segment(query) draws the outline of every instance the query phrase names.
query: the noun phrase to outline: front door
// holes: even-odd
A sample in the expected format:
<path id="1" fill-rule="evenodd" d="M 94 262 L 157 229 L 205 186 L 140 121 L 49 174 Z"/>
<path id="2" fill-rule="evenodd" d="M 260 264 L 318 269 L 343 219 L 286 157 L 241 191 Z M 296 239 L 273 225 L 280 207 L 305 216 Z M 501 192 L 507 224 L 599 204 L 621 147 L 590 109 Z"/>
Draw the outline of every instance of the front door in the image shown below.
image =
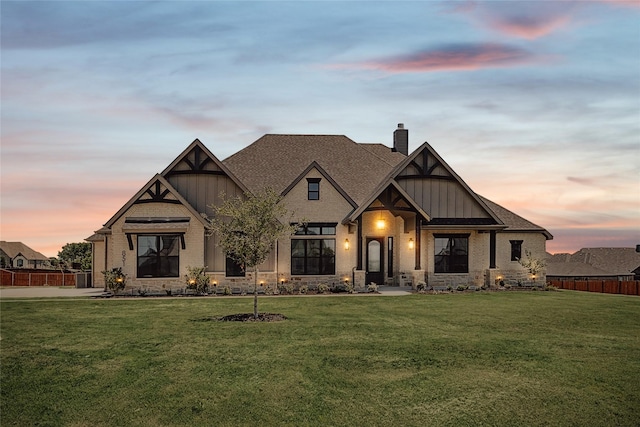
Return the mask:
<path id="1" fill-rule="evenodd" d="M 379 285 L 384 285 L 384 269 L 383 246 L 384 238 L 367 238 L 366 241 L 366 284 L 369 284 L 373 282 Z"/>

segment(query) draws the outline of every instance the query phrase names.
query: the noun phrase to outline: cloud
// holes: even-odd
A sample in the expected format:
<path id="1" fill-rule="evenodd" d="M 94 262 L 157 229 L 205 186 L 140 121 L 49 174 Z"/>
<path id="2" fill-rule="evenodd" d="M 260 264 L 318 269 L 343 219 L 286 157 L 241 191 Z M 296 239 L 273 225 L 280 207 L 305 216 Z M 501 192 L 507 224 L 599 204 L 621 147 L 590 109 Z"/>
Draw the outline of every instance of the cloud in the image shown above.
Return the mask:
<path id="1" fill-rule="evenodd" d="M 435 48 L 423 50 L 400 56 L 381 58 L 357 63 L 333 65 L 329 68 L 342 69 L 363 69 L 378 70 L 393 73 L 426 72 L 459 71 L 512 67 L 541 61 L 543 59 L 523 49 L 503 44 L 485 43 L 468 43 L 447 45 Z"/>
<path id="2" fill-rule="evenodd" d="M 455 13 L 468 16 L 480 26 L 513 37 L 532 40 L 547 36 L 572 24 L 574 14 L 580 4 L 573 2 L 519 2 L 515 3 L 501 2 L 475 2 L 462 4 L 466 6 L 453 9 L 448 13 Z"/>
<path id="3" fill-rule="evenodd" d="M 531 40 L 543 37 L 559 29 L 567 26 L 571 21 L 570 17 L 566 16 L 539 17 L 527 15 L 520 16 L 498 17 L 491 19 L 489 23 L 492 28 L 504 34 Z"/>
<path id="4" fill-rule="evenodd" d="M 233 27 L 219 21 L 224 15 L 225 6 L 194 2 L 177 9 L 169 2 L 121 2 L 3 2 L 2 19 L 2 49 L 38 49 L 106 43 L 112 45 L 124 42 L 139 42 L 143 40 L 154 40 L 167 39 L 169 34 L 172 38 L 181 38 L 196 39 L 225 33 Z M 216 13 L 214 20 L 202 18 Z"/>

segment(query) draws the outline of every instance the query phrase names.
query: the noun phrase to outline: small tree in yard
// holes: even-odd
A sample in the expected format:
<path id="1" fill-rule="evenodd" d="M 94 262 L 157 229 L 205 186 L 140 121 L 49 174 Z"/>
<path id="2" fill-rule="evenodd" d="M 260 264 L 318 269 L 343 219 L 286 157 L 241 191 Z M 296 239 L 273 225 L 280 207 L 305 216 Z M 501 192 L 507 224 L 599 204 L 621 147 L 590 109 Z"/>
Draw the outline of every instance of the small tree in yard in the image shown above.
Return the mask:
<path id="1" fill-rule="evenodd" d="M 525 269 L 527 269 L 532 276 L 534 281 L 539 272 L 540 272 L 545 268 L 546 264 L 545 260 L 539 259 L 533 257 L 531 251 L 525 249 L 525 254 L 527 258 L 523 260 L 521 257 L 518 261 Z"/>
<path id="2" fill-rule="evenodd" d="M 299 226 L 298 222 L 291 226 L 292 215 L 281 202 L 283 198 L 272 189 L 267 188 L 257 194 L 245 193 L 245 198 L 238 197 L 224 200 L 223 204 L 219 206 L 210 206 L 214 214 L 213 218 L 206 218 L 210 226 L 208 236 L 215 234 L 218 238 L 218 244 L 228 256 L 247 269 L 254 269 L 254 319 L 258 319 L 258 265 L 264 262 L 272 250 L 277 239 L 294 233 Z"/>

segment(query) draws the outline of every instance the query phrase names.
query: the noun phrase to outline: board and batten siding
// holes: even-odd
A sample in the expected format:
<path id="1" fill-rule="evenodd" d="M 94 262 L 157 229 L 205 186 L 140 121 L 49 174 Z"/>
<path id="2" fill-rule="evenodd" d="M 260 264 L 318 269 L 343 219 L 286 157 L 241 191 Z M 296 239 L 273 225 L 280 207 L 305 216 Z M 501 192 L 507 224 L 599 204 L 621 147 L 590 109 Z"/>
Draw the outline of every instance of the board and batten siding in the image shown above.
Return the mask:
<path id="1" fill-rule="evenodd" d="M 243 196 L 243 191 L 219 166 L 216 161 L 203 152 L 200 147 L 196 146 L 166 173 L 165 177 L 171 184 L 191 205 L 197 212 L 211 217 L 213 213 L 209 206 L 213 205 L 218 206 L 222 204 L 225 198 L 234 198 L 238 196 Z M 206 237 L 204 243 L 204 266 L 209 271 L 224 272 L 226 267 L 226 257 L 217 246 L 216 236 Z"/>
<path id="2" fill-rule="evenodd" d="M 422 178 L 415 178 L 399 179 L 398 183 L 408 195 L 412 197 L 421 208 L 433 218 L 491 218 L 490 216 L 472 196 L 456 181 L 445 179 L 436 179 L 424 177 Z"/>

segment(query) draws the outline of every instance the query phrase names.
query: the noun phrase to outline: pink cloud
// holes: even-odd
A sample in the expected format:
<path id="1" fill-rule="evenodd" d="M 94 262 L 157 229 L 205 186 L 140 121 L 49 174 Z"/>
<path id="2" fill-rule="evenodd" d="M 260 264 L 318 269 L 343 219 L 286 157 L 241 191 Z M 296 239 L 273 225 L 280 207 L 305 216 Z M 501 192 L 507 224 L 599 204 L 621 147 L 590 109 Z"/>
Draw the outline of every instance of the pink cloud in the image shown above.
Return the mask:
<path id="1" fill-rule="evenodd" d="M 463 8 L 455 8 L 449 13 L 457 13 L 467 15 L 479 25 L 509 36 L 531 40 L 543 37 L 562 29 L 570 26 L 576 10 L 582 6 L 579 2 L 566 1 L 564 2 L 519 2 L 515 3 L 503 2 L 478 2 Z"/>
<path id="2" fill-rule="evenodd" d="M 511 67 L 534 62 L 540 59 L 523 49 L 506 45 L 486 43 L 484 44 L 461 44 L 445 46 L 438 48 L 421 51 L 402 56 L 382 58 L 375 60 L 349 64 L 338 64 L 331 68 L 346 69 L 364 69 L 379 70 L 394 73 L 419 72 L 457 71 Z"/>
<path id="3" fill-rule="evenodd" d="M 544 17 L 540 16 L 520 15 L 522 16 L 503 17 L 499 16 L 493 17 L 489 19 L 489 26 L 493 29 L 505 34 L 530 40 L 536 39 L 547 35 L 559 29 L 566 27 L 570 22 L 570 17 L 566 16 L 552 16 Z"/>

